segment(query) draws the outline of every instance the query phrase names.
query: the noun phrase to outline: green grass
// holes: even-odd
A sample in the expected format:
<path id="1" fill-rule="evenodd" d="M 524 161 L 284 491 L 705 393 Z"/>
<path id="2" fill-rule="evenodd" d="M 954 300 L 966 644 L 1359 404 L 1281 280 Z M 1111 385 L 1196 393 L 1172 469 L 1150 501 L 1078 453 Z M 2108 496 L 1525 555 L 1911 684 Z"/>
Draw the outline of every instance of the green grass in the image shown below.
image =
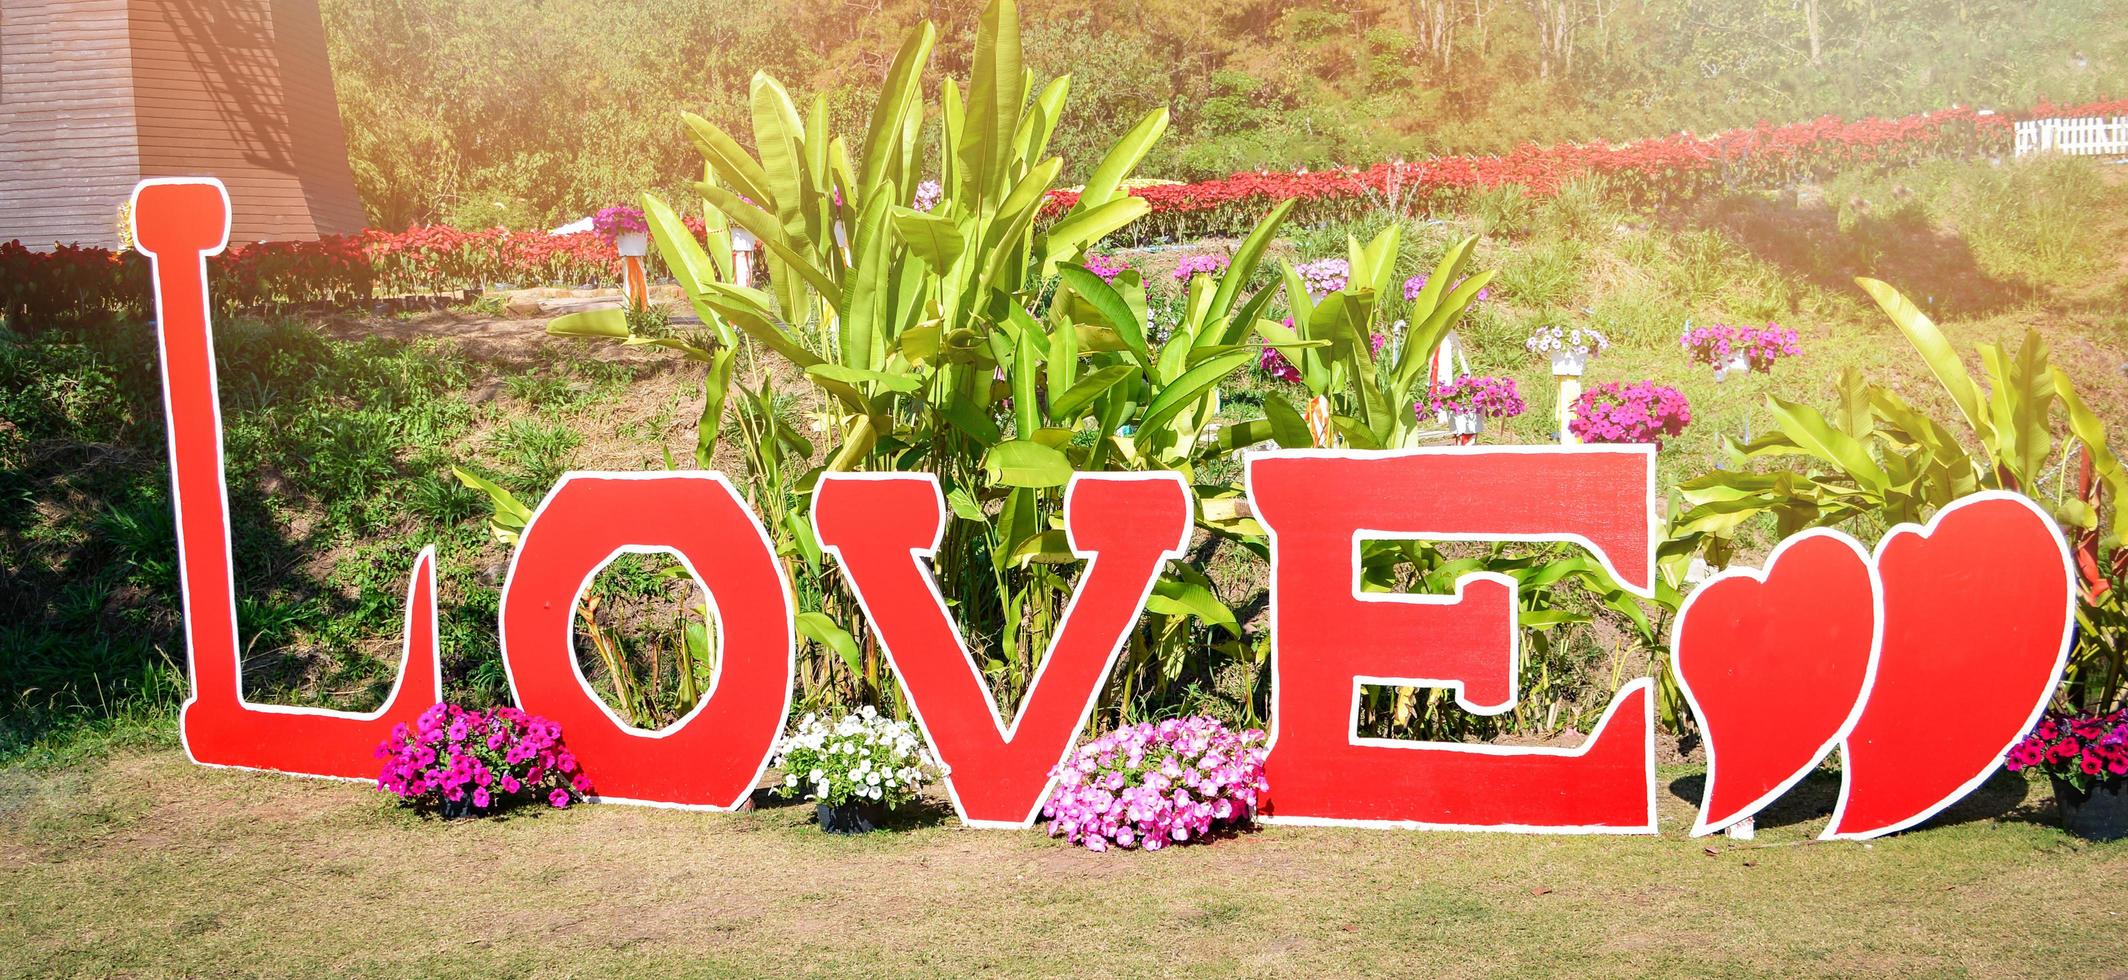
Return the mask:
<path id="1" fill-rule="evenodd" d="M 1813 843 L 1836 780 L 1814 777 L 1764 815 L 1757 841 L 1686 837 L 1697 771 L 1666 767 L 1659 776 L 1662 837 L 1557 837 L 1277 827 L 1159 853 L 1085 853 L 1034 831 L 960 830 L 939 799 L 892 830 L 850 839 L 820 834 L 807 807 L 775 805 L 730 815 L 600 805 L 448 824 L 399 809 L 367 786 L 194 768 L 172 751 L 149 751 L 51 773 L 0 770 L 0 889 L 9 973 L 579 974 L 960 976 L 1323 975 L 2100 975 L 2118 964 L 2105 896 L 2128 866 L 2128 843 L 2088 844 L 2054 829 L 2044 787 L 2002 776 L 1930 827 L 1870 843 Z"/>

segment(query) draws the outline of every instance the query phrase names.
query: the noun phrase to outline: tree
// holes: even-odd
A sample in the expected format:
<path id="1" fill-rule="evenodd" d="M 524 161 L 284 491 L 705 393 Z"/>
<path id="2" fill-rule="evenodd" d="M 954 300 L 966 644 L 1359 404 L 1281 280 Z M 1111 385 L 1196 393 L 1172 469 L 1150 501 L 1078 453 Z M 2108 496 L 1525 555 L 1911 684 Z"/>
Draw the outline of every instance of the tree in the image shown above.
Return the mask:
<path id="1" fill-rule="evenodd" d="M 1545 79 L 1571 75 L 1575 33 L 1590 15 L 1584 0 L 1524 0 L 1535 21 L 1539 56 L 1539 77 Z"/>

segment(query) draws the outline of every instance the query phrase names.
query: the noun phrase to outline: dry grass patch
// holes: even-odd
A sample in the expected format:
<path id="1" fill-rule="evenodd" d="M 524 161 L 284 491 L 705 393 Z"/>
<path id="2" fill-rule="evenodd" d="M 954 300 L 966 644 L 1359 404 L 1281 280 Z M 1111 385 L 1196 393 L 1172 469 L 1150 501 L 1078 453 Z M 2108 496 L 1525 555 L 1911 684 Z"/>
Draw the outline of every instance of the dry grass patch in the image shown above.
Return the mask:
<path id="1" fill-rule="evenodd" d="M 2044 791 L 1999 779 L 1938 827 L 1870 844 L 1811 844 L 1833 784 L 1819 779 L 1771 815 L 1757 843 L 1684 838 L 1698 777 L 1684 770 L 1664 774 L 1663 838 L 1553 837 L 1274 828 L 1156 854 L 1090 854 L 1030 833 L 959 830 L 938 807 L 904 830 L 851 839 L 820 835 L 801 806 L 722 816 L 602 805 L 457 824 L 412 815 L 362 786 L 197 768 L 168 751 L 130 755 L 60 773 L 0 772 L 0 936 L 15 972 L 540 973 L 1139 975 L 1178 967 L 1191 974 L 1317 975 L 1388 972 L 1546 974 L 2088 973 L 2107 967 L 2102 923 L 2035 913 L 2066 895 L 2100 894 L 2128 868 L 2128 845 L 2085 845 L 2045 825 Z"/>

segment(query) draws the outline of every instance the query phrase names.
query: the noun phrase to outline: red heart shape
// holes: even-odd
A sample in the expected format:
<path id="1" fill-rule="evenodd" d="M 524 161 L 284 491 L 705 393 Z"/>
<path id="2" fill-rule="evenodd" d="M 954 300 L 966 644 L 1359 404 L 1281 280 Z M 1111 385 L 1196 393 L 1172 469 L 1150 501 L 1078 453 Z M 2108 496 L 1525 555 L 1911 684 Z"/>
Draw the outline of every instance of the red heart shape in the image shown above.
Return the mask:
<path id="1" fill-rule="evenodd" d="M 1964 498 L 1939 512 L 1927 526 L 1901 525 L 1880 542 L 1875 560 L 1884 592 L 1884 626 L 1876 675 L 1859 718 L 1842 745 L 1844 773 L 1841 797 L 1823 837 L 1869 838 L 1914 826 L 1948 806 L 1985 781 L 2045 708 L 2067 662 L 2075 606 L 2074 568 L 2055 521 L 2022 495 L 1991 491 Z"/>
<path id="2" fill-rule="evenodd" d="M 1700 725 L 1708 755 L 1706 787 L 1693 835 L 1708 834 L 1751 815 L 1799 782 L 1855 725 L 1874 666 L 1878 617 L 1877 589 L 1869 559 L 1860 544 L 1838 531 L 1812 530 L 1787 539 L 1772 553 L 1765 571 L 1733 569 L 1700 586 L 1685 602 L 1676 619 L 1671 668 Z"/>

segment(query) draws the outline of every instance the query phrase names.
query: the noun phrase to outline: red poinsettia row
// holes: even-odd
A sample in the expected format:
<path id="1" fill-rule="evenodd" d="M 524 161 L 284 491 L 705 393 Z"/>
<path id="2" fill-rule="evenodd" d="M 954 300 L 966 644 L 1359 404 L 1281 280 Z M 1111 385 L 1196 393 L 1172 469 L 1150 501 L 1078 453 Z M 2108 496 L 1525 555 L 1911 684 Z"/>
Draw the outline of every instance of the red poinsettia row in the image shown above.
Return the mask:
<path id="1" fill-rule="evenodd" d="M 1617 189 L 1650 203 L 1687 198 L 1718 186 L 1766 187 L 1819 178 L 1854 166 L 1900 164 L 1931 157 L 2006 154 L 2012 147 L 2013 118 L 2128 115 L 2128 99 L 2071 106 L 2043 104 L 2017 117 L 1960 107 L 1890 119 L 1845 120 L 1832 116 L 1781 126 L 1766 124 L 1704 137 L 1686 133 L 1616 145 L 1603 142 L 1542 146 L 1527 144 L 1501 155 L 1464 155 L 1319 171 L 1243 173 L 1195 183 L 1141 187 L 1130 191 L 1150 204 L 1150 217 L 1130 227 L 1134 235 L 1179 237 L 1243 232 L 1270 205 L 1295 199 L 1301 220 L 1331 219 L 1380 208 L 1419 212 L 1456 195 L 1516 184 L 1541 197 L 1580 177 L 1601 177 Z M 1044 213 L 1060 214 L 1077 200 L 1074 192 L 1053 193 Z"/>
<path id="2" fill-rule="evenodd" d="M 1861 165 L 1892 165 L 1933 157 L 2003 154 L 2011 149 L 2014 118 L 2128 116 L 2128 99 L 2069 106 L 2042 104 L 2016 117 L 1960 107 L 1890 119 L 1845 120 L 1829 116 L 1803 123 L 1758 126 L 1704 137 L 1686 133 L 1622 144 L 1525 145 L 1505 154 L 1455 156 L 1313 172 L 1243 173 L 1216 180 L 1135 188 L 1152 212 L 1126 233 L 1177 238 L 1245 232 L 1269 205 L 1298 200 L 1302 221 L 1325 220 L 1381 208 L 1414 212 L 1439 206 L 1455 196 L 1516 184 L 1542 196 L 1579 177 L 1600 176 L 1615 188 L 1648 202 L 1682 199 L 1721 186 L 1775 187 Z M 619 264 L 611 243 L 594 232 L 563 235 L 425 226 L 398 232 L 372 230 L 310 242 L 234 245 L 209 263 L 214 295 L 225 304 L 247 307 L 365 302 L 377 295 L 446 294 L 496 285 L 607 284 L 617 283 Z M 100 308 L 142 309 L 147 302 L 145 266 L 137 254 L 68 246 L 45 252 L 0 242 L 0 314 L 44 318 Z M 1052 194 L 1044 213 L 1059 215 L 1077 199 L 1071 191 Z"/>

